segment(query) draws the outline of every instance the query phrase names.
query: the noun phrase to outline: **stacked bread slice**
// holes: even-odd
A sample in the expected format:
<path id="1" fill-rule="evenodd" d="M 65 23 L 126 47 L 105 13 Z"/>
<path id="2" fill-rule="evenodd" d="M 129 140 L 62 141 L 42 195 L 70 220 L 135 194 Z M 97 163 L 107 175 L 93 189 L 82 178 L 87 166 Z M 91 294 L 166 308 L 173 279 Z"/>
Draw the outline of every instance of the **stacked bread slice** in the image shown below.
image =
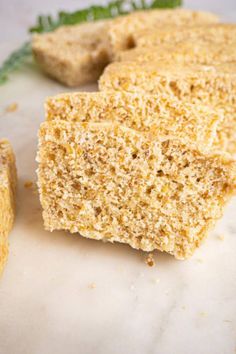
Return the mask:
<path id="1" fill-rule="evenodd" d="M 201 243 L 223 212 L 223 207 L 236 190 L 236 163 L 231 154 L 236 151 L 236 117 L 235 113 L 236 85 L 234 40 L 229 37 L 230 25 L 216 25 L 217 19 L 213 15 L 185 10 L 165 10 L 140 12 L 107 22 L 109 50 L 109 60 L 119 60 L 108 65 L 99 81 L 99 93 L 75 93 L 59 95 L 48 99 L 46 103 L 46 121 L 42 124 L 39 132 L 38 173 L 38 182 L 45 226 L 50 231 L 62 229 L 78 233 L 87 238 L 129 244 L 134 248 L 149 251 L 156 249 L 170 253 L 179 259 L 188 258 Z M 196 43 L 186 39 L 187 25 L 191 26 Z M 174 27 L 174 40 L 171 45 L 169 38 Z M 175 27 L 167 24 L 175 18 Z M 213 32 L 219 33 L 215 42 Z M 161 39 L 158 43 L 158 32 Z"/>
<path id="2" fill-rule="evenodd" d="M 99 86 L 101 90 L 118 90 L 130 92 L 165 94 L 175 97 L 182 102 L 199 104 L 204 104 L 222 110 L 224 117 L 219 128 L 219 141 L 216 143 L 219 149 L 226 150 L 232 153 L 236 152 L 236 74 L 236 62 L 226 63 L 211 65 L 200 65 L 189 63 L 179 63 L 161 60 L 148 62 L 144 61 L 131 61 L 117 62 L 109 65 L 100 79 Z"/>
<path id="3" fill-rule="evenodd" d="M 139 31 L 156 28 L 171 23 L 177 26 L 184 25 L 197 25 L 201 23 L 210 24 L 216 24 L 219 20 L 217 16 L 207 12 L 195 11 L 184 9 L 166 10 L 158 10 L 140 11 L 132 13 L 126 16 L 122 16 L 112 20 L 99 21 L 71 26 L 63 26 L 53 32 L 44 34 L 38 34 L 34 36 L 32 46 L 35 59 L 45 73 L 68 86 L 76 86 L 90 82 L 96 81 L 102 73 L 105 66 L 122 50 L 130 48 L 134 42 L 135 34 Z"/>
<path id="4" fill-rule="evenodd" d="M 127 243 L 135 248 L 150 251 L 156 249 L 168 252 L 178 258 L 185 258 L 190 256 L 206 235 L 208 230 L 222 214 L 223 206 L 236 189 L 236 162 L 228 155 L 210 151 L 216 137 L 217 128 L 222 116 L 204 106 L 184 105 L 174 98 L 163 96 L 109 92 L 102 93 L 80 93 L 61 95 L 48 99 L 46 107 L 46 115 L 47 121 L 42 124 L 39 135 L 38 171 L 40 195 L 45 225 L 47 230 L 64 229 L 73 232 L 79 232 L 82 236 L 94 239 Z"/>

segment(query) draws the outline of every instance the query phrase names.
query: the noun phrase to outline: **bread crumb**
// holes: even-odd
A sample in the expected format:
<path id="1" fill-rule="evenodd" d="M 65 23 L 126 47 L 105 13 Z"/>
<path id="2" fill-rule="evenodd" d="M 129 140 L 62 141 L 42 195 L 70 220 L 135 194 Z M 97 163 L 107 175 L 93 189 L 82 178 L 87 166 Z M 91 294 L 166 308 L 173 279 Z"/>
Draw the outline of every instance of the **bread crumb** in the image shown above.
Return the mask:
<path id="1" fill-rule="evenodd" d="M 205 311 L 201 312 L 200 311 L 200 316 L 203 317 L 207 317 L 208 313 L 207 315 L 207 312 L 203 312 Z"/>
<path id="2" fill-rule="evenodd" d="M 28 180 L 24 183 L 24 187 L 27 189 L 31 189 L 33 186 L 33 182 L 29 180 Z"/>
<path id="3" fill-rule="evenodd" d="M 197 260 L 198 263 L 203 263 L 203 259 L 199 258 Z"/>
<path id="4" fill-rule="evenodd" d="M 145 261 L 146 264 L 150 267 L 151 267 L 155 266 L 155 262 L 153 256 L 153 254 L 151 253 L 149 253 L 146 258 Z"/>
<path id="5" fill-rule="evenodd" d="M 24 188 L 31 190 L 33 194 L 38 194 L 37 184 L 30 180 L 26 180 L 24 184 Z"/>
<path id="6" fill-rule="evenodd" d="M 186 306 L 184 306 L 180 307 L 184 310 L 186 309 Z"/>
<path id="7" fill-rule="evenodd" d="M 15 112 L 18 108 L 18 104 L 16 103 L 12 103 L 6 107 L 5 111 L 11 113 L 11 112 Z"/>
<path id="8" fill-rule="evenodd" d="M 90 283 L 88 286 L 89 289 L 95 289 L 96 288 L 96 284 L 94 283 Z"/>
<path id="9" fill-rule="evenodd" d="M 225 235 L 221 234 L 219 235 L 217 235 L 217 239 L 223 241 L 225 240 Z"/>

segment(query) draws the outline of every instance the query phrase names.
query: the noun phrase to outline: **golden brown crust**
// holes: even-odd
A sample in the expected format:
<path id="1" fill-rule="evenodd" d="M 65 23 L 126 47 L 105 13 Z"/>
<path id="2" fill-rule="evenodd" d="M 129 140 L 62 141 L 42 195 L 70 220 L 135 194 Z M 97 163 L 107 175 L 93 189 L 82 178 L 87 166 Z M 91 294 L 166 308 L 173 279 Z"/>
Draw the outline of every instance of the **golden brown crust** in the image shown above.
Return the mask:
<path id="1" fill-rule="evenodd" d="M 8 141 L 6 140 L 0 140 L 0 274 L 1 274 L 8 255 L 8 235 L 12 228 L 14 220 L 15 208 L 16 178 L 17 180 L 16 173 L 15 159 L 13 151 Z"/>

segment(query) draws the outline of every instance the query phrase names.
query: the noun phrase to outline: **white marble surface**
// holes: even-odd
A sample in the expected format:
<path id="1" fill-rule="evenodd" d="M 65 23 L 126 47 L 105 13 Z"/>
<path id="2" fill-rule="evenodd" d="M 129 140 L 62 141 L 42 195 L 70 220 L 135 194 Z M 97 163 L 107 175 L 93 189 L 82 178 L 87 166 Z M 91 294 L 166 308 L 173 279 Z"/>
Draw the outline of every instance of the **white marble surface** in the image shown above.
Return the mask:
<path id="1" fill-rule="evenodd" d="M 16 152 L 19 177 L 18 211 L 15 226 L 10 238 L 10 255 L 8 263 L 0 283 L 0 354 L 122 354 L 234 354 L 236 350 L 236 223 L 235 219 L 236 201 L 232 201 L 228 207 L 224 217 L 202 247 L 191 260 L 182 262 L 160 253 L 155 253 L 156 266 L 150 269 L 144 262 L 144 254 L 123 245 L 112 245 L 84 239 L 61 232 L 50 233 L 44 231 L 37 194 L 24 188 L 24 181 L 35 179 L 35 168 L 36 134 L 40 123 L 43 119 L 43 103 L 45 96 L 68 90 L 44 77 L 36 70 L 29 68 L 13 77 L 10 82 L 0 88 L 0 135 L 11 139 Z M 55 12 L 59 6 L 57 1 L 13 1 L 0 0 L 0 23 L 6 24 L 7 31 L 0 31 L 0 61 L 24 36 L 24 30 L 32 20 L 32 16 L 43 11 L 44 7 L 48 11 Z M 230 19 L 236 12 L 235 0 L 221 2 L 185 1 L 192 7 L 216 9 Z M 5 107 L 14 102 L 19 103 L 19 109 L 12 113 L 5 113 Z M 72 0 L 68 6 L 66 1 L 61 1 L 60 6 L 74 8 L 79 3 Z M 80 89 L 96 89 L 95 86 Z M 21 5 L 25 12 L 18 11 Z"/>

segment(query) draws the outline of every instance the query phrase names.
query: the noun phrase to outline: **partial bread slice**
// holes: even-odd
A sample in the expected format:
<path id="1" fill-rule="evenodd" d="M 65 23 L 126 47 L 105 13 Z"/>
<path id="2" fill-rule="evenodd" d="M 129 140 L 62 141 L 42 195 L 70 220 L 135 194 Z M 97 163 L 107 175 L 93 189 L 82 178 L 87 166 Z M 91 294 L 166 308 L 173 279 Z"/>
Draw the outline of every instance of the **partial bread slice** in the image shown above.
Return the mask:
<path id="1" fill-rule="evenodd" d="M 8 253 L 8 236 L 12 228 L 14 220 L 15 210 L 15 203 L 16 181 L 16 172 L 15 159 L 14 154 L 9 142 L 6 140 L 0 140 L 0 275 L 2 272 L 7 259 Z"/>
<path id="2" fill-rule="evenodd" d="M 119 52 L 130 48 L 134 46 L 138 36 L 136 34 L 143 30 L 150 30 L 151 33 L 157 32 L 164 26 L 169 25 L 175 26 L 175 32 L 178 32 L 178 26 L 189 26 L 215 23 L 219 22 L 218 16 L 208 12 L 195 11 L 187 9 L 153 9 L 155 10 L 137 11 L 128 15 L 119 17 L 110 22 L 108 30 L 108 35 L 111 47 L 112 56 L 114 56 Z"/>
<path id="3" fill-rule="evenodd" d="M 190 26 L 179 26 L 176 31 L 176 27 L 170 24 L 166 26 L 161 26 L 155 31 L 152 29 L 146 29 L 139 31 L 135 32 L 133 35 L 134 46 L 142 47 L 157 46 L 161 44 L 168 43 L 174 45 L 187 41 L 191 41 L 193 43 L 200 42 L 208 44 L 214 44 L 235 45 L 236 39 L 236 25 L 234 24 L 217 23 L 207 24 L 202 24 L 204 25 L 199 24 L 195 27 L 192 23 Z"/>
<path id="4" fill-rule="evenodd" d="M 136 47 L 136 48 L 121 52 L 116 56 L 116 61 L 130 61 L 151 63 L 160 60 L 164 60 L 170 63 L 180 63 L 203 64 L 208 65 L 231 62 L 236 62 L 236 40 L 234 44 L 211 43 L 207 43 L 199 41 L 184 41 L 177 44 L 164 43 L 160 45 L 145 47 Z"/>
<path id="5" fill-rule="evenodd" d="M 106 39 L 106 33 L 108 21 L 98 21 L 96 22 L 70 26 L 63 26 L 53 32 L 44 34 L 36 35 L 33 38 L 32 46 L 35 59 L 40 66 L 47 74 L 68 86 L 76 86 L 96 81 L 109 61 L 109 46 Z"/>
<path id="6" fill-rule="evenodd" d="M 183 63 L 169 63 L 165 61 L 154 61 L 150 63 L 143 63 L 126 61 L 124 62 L 116 62 L 109 65 L 105 70 L 99 81 L 99 86 L 100 90 L 114 90 L 138 93 L 166 94 L 178 98 L 183 102 L 202 103 L 221 109 L 224 113 L 224 119 L 219 127 L 218 133 L 219 139 L 217 144 L 218 148 L 226 150 L 232 153 L 236 153 L 236 107 L 235 103 L 236 91 L 236 63 L 228 63 L 212 65 L 198 65 Z"/>
<path id="7" fill-rule="evenodd" d="M 184 104 L 174 97 L 163 95 L 142 94 L 138 93 L 134 94 L 123 92 L 109 91 L 111 92 L 81 93 L 76 93 L 62 94 L 48 98 L 45 108 L 46 110 L 46 119 L 50 120 L 61 119 L 73 122 L 93 122 L 110 121 L 119 123 L 139 131 L 148 132 L 153 136 L 166 135 L 181 138 L 194 143 L 198 145 L 200 149 L 210 149 L 216 142 L 219 138 L 217 135 L 217 129 L 223 118 L 221 112 L 208 107 L 204 105 L 197 105 L 189 103 Z"/>
<path id="8" fill-rule="evenodd" d="M 126 243 L 134 248 L 146 251 L 159 250 L 167 252 L 180 259 L 188 258 L 200 244 L 216 221 L 222 214 L 222 208 L 236 189 L 236 162 L 225 155 L 202 153 L 195 147 L 180 140 L 163 137 L 154 140 L 145 134 L 112 122 L 102 123 L 85 123 L 55 119 L 42 124 L 39 132 L 38 173 L 38 182 L 45 226 L 47 230 L 68 230 L 73 233 L 79 232 L 82 236 L 92 239 Z"/>

